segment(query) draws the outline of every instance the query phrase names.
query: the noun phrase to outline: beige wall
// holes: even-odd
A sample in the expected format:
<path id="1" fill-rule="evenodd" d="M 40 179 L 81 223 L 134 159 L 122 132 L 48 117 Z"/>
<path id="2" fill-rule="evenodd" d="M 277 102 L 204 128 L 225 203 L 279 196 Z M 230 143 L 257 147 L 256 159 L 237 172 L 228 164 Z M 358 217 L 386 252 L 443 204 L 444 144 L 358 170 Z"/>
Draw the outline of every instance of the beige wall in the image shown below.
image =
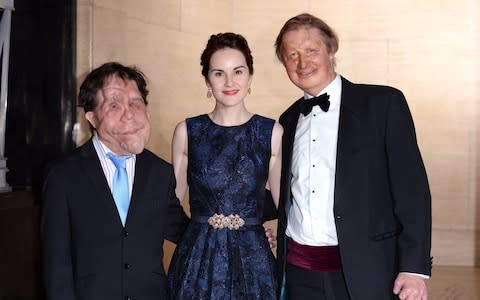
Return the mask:
<path id="1" fill-rule="evenodd" d="M 436 0 L 413 1 L 293 0 L 196 0 L 78 0 L 78 79 L 82 80 L 88 71 L 106 61 L 114 60 L 127 64 L 135 64 L 147 74 L 151 93 L 150 102 L 154 131 L 148 148 L 170 161 L 170 141 L 175 124 L 186 117 L 210 111 L 213 103 L 205 97 L 206 89 L 200 73 L 199 57 L 210 34 L 229 31 L 241 33 L 247 38 L 253 51 L 255 72 L 252 95 L 247 98 L 247 105 L 251 111 L 275 118 L 295 99 L 302 95 L 288 80 L 280 63 L 276 61 L 273 49 L 274 40 L 280 28 L 287 19 L 301 12 L 310 12 L 322 18 L 335 28 L 340 37 L 340 49 L 337 55 L 337 71 L 352 81 L 393 85 L 405 93 L 415 120 L 419 145 L 422 151 L 431 186 L 433 201 L 433 249 L 434 263 L 446 265 L 478 265 L 480 261 L 480 193 L 477 189 L 479 178 L 480 141 L 477 137 L 480 93 L 480 6 L 477 0 L 440 1 Z M 87 132 L 83 123 L 80 140 L 85 140 Z"/>

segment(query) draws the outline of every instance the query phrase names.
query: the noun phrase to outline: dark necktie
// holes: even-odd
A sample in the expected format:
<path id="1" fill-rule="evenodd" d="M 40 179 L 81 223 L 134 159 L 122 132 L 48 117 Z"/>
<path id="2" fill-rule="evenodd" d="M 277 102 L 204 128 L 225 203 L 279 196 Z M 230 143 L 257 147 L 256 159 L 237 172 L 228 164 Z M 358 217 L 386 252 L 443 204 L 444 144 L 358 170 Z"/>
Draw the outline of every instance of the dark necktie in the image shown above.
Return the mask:
<path id="1" fill-rule="evenodd" d="M 325 112 L 327 112 L 329 108 L 330 104 L 329 100 L 329 95 L 325 93 L 321 95 L 310 99 L 303 99 L 300 104 L 300 112 L 305 116 L 307 116 L 311 111 L 313 106 L 319 105 L 318 106 Z"/>

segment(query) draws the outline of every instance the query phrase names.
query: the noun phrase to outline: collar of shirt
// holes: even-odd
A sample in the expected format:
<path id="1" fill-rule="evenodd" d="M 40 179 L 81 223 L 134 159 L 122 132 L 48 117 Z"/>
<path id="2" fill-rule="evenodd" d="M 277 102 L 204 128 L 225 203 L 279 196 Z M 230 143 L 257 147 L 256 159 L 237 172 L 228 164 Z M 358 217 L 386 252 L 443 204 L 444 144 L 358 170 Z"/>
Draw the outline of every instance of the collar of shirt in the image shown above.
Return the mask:
<path id="1" fill-rule="evenodd" d="M 313 96 L 306 93 L 304 94 L 304 98 L 306 99 L 310 99 L 316 96 L 318 96 L 326 92 L 329 96 L 330 105 L 329 107 L 329 111 L 338 109 L 339 105 L 340 105 L 341 93 L 341 88 L 342 84 L 341 77 L 338 73 L 334 80 L 317 95 Z"/>
<path id="2" fill-rule="evenodd" d="M 112 152 L 105 144 L 101 142 L 96 133 L 95 133 L 92 139 L 93 144 L 100 162 L 101 166 L 108 183 L 108 184 L 111 189 L 113 184 L 113 179 L 116 169 L 112 161 L 107 157 L 106 153 Z M 135 172 L 136 155 L 132 155 L 132 157 L 126 161 L 126 167 L 129 183 L 129 190 L 131 195 L 133 184 Z"/>

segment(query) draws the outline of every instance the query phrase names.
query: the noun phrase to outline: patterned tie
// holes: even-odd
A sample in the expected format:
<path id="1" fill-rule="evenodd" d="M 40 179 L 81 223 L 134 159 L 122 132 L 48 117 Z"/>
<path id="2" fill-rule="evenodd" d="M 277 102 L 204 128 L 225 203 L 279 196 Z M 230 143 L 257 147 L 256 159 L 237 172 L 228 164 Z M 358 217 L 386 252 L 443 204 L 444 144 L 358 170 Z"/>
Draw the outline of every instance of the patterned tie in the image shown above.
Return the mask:
<path id="1" fill-rule="evenodd" d="M 329 96 L 329 95 L 325 93 L 321 95 L 310 99 L 303 99 L 300 104 L 300 112 L 305 116 L 307 116 L 311 111 L 313 106 L 319 105 L 318 106 L 325 112 L 329 111 L 328 110 L 330 105 Z"/>
<path id="2" fill-rule="evenodd" d="M 112 194 L 114 198 L 117 209 L 121 219 L 123 225 L 125 226 L 125 223 L 127 215 L 130 202 L 129 190 L 128 177 L 126 169 L 126 160 L 132 156 L 116 156 L 111 152 L 107 154 L 108 158 L 112 161 L 116 168 L 113 181 L 112 188 Z"/>

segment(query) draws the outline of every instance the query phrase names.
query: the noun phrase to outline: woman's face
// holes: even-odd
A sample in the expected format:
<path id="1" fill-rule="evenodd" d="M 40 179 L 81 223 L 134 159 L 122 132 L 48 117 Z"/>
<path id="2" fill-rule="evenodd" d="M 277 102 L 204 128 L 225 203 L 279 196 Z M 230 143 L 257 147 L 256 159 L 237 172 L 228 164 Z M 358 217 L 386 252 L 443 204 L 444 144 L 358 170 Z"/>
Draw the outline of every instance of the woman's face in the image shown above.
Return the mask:
<path id="1" fill-rule="evenodd" d="M 239 50 L 230 48 L 225 48 L 215 52 L 210 59 L 210 68 L 208 74 L 207 85 L 211 90 L 218 104 L 227 107 L 242 104 L 247 94 L 251 84 L 252 79 L 244 55 Z"/>

